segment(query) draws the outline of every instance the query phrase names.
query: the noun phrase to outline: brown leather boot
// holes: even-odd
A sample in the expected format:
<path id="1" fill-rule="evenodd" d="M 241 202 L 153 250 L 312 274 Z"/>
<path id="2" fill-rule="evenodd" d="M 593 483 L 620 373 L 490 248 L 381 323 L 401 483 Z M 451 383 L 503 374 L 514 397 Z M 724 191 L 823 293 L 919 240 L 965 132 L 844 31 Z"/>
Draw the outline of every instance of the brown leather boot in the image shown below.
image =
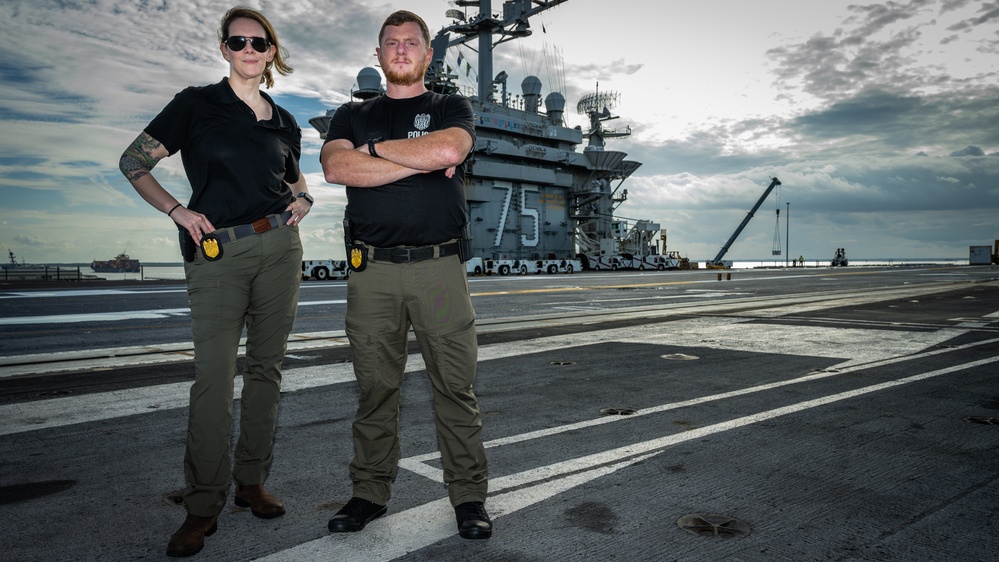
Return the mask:
<path id="1" fill-rule="evenodd" d="M 167 549 L 167 555 L 173 557 L 184 557 L 193 555 L 199 552 L 204 546 L 205 537 L 213 534 L 217 529 L 217 516 L 203 517 L 188 514 L 183 524 L 171 537 Z"/>
<path id="2" fill-rule="evenodd" d="M 264 489 L 263 485 L 258 484 L 256 485 L 238 485 L 235 495 L 235 505 L 242 507 L 250 507 L 253 514 L 257 517 L 267 519 L 275 518 L 285 514 L 284 504 Z"/>

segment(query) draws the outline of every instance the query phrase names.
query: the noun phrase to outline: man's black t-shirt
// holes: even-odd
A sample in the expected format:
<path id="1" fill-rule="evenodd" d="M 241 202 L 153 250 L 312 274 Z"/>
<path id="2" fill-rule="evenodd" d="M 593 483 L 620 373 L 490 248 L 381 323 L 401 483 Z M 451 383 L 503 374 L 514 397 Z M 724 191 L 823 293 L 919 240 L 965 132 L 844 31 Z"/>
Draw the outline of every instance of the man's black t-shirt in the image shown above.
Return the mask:
<path id="1" fill-rule="evenodd" d="M 145 132 L 165 146 L 171 155 L 180 150 L 186 173 L 192 188 L 192 196 L 187 207 L 205 215 L 217 229 L 249 223 L 269 214 L 283 212 L 294 197 L 285 182 L 294 183 L 300 175 L 301 130 L 291 114 L 275 104 L 266 93 L 260 92 L 273 109 L 272 119 L 258 122 L 253 110 L 235 95 L 226 78 L 214 85 L 187 88 L 179 93 L 146 128 Z"/>
<path id="2" fill-rule="evenodd" d="M 418 246 L 437 244 L 461 237 L 461 227 L 466 221 L 466 207 L 464 191 L 464 165 L 460 165 L 452 178 L 447 178 L 443 170 L 414 175 L 387 185 L 371 188 L 346 187 L 348 203 L 345 215 L 352 221 L 352 237 L 375 247 Z M 471 104 L 464 96 L 426 92 L 414 98 L 396 99 L 382 96 L 361 102 L 351 102 L 340 107 L 331 119 L 326 140 L 346 139 L 356 147 L 367 144 L 368 140 L 379 138 L 386 140 L 414 138 L 434 131 L 457 127 L 467 130 L 474 142 L 475 134 Z"/>

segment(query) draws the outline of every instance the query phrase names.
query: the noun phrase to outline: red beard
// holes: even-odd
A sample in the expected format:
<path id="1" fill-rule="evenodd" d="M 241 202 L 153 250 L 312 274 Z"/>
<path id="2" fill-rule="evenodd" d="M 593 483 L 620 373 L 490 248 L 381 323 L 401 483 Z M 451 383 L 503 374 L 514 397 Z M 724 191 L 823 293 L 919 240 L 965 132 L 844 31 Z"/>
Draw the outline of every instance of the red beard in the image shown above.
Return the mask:
<path id="1" fill-rule="evenodd" d="M 404 86 L 409 86 L 423 81 L 425 69 L 415 68 L 411 71 L 407 72 L 398 72 L 390 65 L 383 65 L 383 70 L 385 74 L 387 82 L 395 85 Z"/>

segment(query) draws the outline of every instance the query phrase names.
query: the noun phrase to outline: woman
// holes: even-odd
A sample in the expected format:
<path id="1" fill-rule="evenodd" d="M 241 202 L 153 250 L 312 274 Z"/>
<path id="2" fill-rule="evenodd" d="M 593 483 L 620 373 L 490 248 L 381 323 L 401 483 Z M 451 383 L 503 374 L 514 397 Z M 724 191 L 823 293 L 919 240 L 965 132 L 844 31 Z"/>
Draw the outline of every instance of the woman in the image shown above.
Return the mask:
<path id="1" fill-rule="evenodd" d="M 179 227 L 190 303 L 195 354 L 195 380 L 191 388 L 187 444 L 184 464 L 187 486 L 183 498 L 189 515 L 168 542 L 169 556 L 189 556 L 201 550 L 206 536 L 214 533 L 229 490 L 230 478 L 236 482 L 235 502 L 259 517 L 272 518 L 285 514 L 284 505 L 263 487 L 271 465 L 283 357 L 296 314 L 302 255 L 298 226 L 313 204 L 298 165 L 301 148 L 301 131 L 291 113 L 276 105 L 260 86 L 273 86 L 272 68 L 285 75 L 291 72 L 272 26 L 261 13 L 247 8 L 231 8 L 222 19 L 219 34 L 221 55 L 229 63 L 229 76 L 215 85 L 186 88 L 174 98 L 123 153 L 119 167 L 142 198 L 171 218 Z M 185 207 L 149 173 L 159 160 L 180 151 L 193 194 Z M 233 464 L 230 448 L 233 390 L 237 352 L 244 325 L 247 333 L 239 435 Z"/>

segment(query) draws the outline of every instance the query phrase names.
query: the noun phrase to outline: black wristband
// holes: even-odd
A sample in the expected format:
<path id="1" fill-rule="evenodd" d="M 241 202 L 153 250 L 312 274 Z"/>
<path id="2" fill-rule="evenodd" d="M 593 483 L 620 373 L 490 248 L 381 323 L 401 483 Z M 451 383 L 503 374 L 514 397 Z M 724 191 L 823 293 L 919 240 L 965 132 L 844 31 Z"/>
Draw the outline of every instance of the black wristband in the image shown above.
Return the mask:
<path id="1" fill-rule="evenodd" d="M 182 206 L 182 204 L 181 203 L 177 203 L 167 214 L 167 216 L 172 218 L 171 216 L 172 214 L 177 208 Z"/>
<path id="2" fill-rule="evenodd" d="M 381 157 L 377 153 L 375 148 L 375 144 L 382 141 L 382 138 L 375 138 L 377 139 L 372 139 L 368 141 L 368 149 L 371 156 L 376 157 Z"/>

